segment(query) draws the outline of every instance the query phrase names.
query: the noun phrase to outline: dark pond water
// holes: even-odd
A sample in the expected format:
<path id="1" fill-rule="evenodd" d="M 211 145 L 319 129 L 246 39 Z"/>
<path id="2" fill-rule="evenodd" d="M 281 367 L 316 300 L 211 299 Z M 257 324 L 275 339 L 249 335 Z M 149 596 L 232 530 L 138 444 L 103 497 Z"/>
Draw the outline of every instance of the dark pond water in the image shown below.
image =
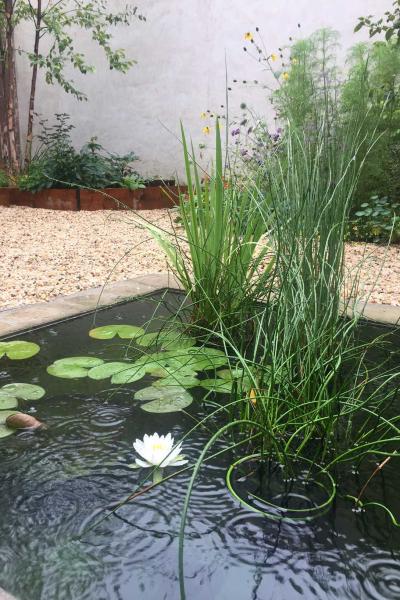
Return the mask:
<path id="1" fill-rule="evenodd" d="M 143 477 L 143 472 L 128 468 L 134 460 L 133 441 L 145 433 L 173 433 L 177 439 L 193 426 L 193 418 L 202 417 L 205 409 L 199 398 L 187 409 L 188 415 L 177 413 L 158 415 L 143 412 L 138 402 L 132 400 L 134 390 L 143 387 L 144 381 L 118 388 L 105 381 L 57 379 L 46 374 L 46 366 L 56 359 L 74 355 L 93 355 L 110 360 L 120 360 L 124 355 L 126 342 L 93 340 L 86 334 L 93 325 L 93 315 L 88 315 L 20 336 L 41 344 L 41 353 L 26 361 L 0 360 L 0 385 L 15 381 L 41 384 L 46 390 L 46 396 L 40 401 L 23 403 L 23 410 L 37 409 L 35 414 L 49 429 L 33 433 L 21 432 L 0 441 L 0 586 L 24 600 L 179 600 L 178 535 L 183 499 L 190 474 L 185 473 L 128 504 L 78 541 L 74 538 L 102 514 L 101 509 L 130 493 Z M 400 599 L 400 530 L 392 526 L 384 512 L 373 509 L 361 514 L 354 513 L 350 503 L 339 496 L 328 512 L 309 523 L 293 524 L 272 521 L 243 508 L 227 491 L 224 478 L 229 461 L 227 456 L 204 466 L 196 483 L 189 511 L 185 547 L 185 581 L 187 598 L 191 600 L 248 600 Z M 396 515 L 400 515 L 400 463 L 394 459 L 372 483 L 368 491 L 369 499 L 384 500 Z M 98 312 L 95 325 L 121 322 L 140 325 L 152 317 L 157 296 Z M 194 461 L 209 436 L 199 430 L 184 445 L 184 453 Z M 347 492 L 357 494 L 370 468 L 365 473 L 353 474 L 350 470 L 342 474 Z M 169 299 L 173 310 L 175 298 L 171 295 Z M 378 330 L 371 328 L 368 335 L 375 335 Z"/>

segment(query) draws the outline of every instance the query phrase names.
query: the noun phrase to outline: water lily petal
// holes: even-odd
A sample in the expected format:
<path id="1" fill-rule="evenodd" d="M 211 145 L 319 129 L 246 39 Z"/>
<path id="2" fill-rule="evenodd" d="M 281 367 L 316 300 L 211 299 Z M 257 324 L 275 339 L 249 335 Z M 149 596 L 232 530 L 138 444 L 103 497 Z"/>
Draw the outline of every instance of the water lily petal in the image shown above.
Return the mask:
<path id="1" fill-rule="evenodd" d="M 138 458 L 135 459 L 137 465 L 142 466 L 140 467 L 148 468 L 152 466 L 154 466 Z"/>

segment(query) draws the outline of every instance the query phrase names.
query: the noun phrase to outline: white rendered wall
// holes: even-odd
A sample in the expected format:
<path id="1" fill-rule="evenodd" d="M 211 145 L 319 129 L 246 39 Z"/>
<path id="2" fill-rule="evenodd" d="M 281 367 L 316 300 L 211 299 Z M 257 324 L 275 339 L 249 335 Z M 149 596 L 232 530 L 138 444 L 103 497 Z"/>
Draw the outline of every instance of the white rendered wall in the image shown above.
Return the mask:
<path id="1" fill-rule="evenodd" d="M 180 119 L 193 138 L 195 146 L 204 142 L 211 148 L 213 140 L 201 133 L 205 122 L 199 117 L 204 110 L 221 111 L 220 105 L 225 104 L 225 55 L 230 79 L 263 81 L 264 75 L 259 65 L 244 52 L 244 32 L 253 31 L 258 26 L 268 53 L 289 43 L 289 37 L 307 36 L 321 27 L 330 27 L 340 31 L 344 57 L 346 48 L 367 38 L 366 31 L 354 35 L 353 30 L 359 16 L 370 14 L 381 14 L 392 5 L 392 0 L 245 0 L 136 0 L 140 11 L 147 17 L 147 22 L 135 21 L 131 27 L 116 30 L 116 46 L 125 48 L 138 62 L 125 76 L 109 70 L 100 50 L 81 32 L 77 33 L 76 49 L 83 49 L 96 67 L 96 73 L 83 76 L 72 74 L 79 88 L 87 94 L 89 102 L 79 102 L 56 86 L 47 86 L 39 74 L 36 110 L 49 119 L 57 112 L 69 112 L 75 126 L 74 141 L 78 147 L 95 135 L 107 149 L 122 153 L 133 149 L 141 158 L 136 167 L 145 176 L 161 175 L 166 178 L 175 172 L 182 173 L 181 148 L 178 140 Z M 230 114 L 240 114 L 239 105 L 242 100 L 261 114 L 265 111 L 265 90 L 260 86 L 235 84 L 230 97 Z M 24 59 L 20 57 L 18 67 L 21 112 L 24 126 L 29 83 L 29 71 Z M 24 48 L 31 37 L 27 28 L 20 28 L 17 35 L 17 44 Z M 123 7 L 127 0 L 114 0 L 115 9 Z"/>

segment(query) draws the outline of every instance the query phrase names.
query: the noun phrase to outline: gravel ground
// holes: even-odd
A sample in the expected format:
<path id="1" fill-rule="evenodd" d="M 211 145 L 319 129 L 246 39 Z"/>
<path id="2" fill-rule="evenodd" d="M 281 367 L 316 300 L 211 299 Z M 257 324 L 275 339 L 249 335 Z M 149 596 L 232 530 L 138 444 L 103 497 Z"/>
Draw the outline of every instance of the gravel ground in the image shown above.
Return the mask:
<path id="1" fill-rule="evenodd" d="M 28 303 L 42 302 L 58 296 L 101 285 L 108 281 L 128 279 L 140 274 L 163 272 L 167 270 L 166 260 L 156 244 L 142 228 L 133 222 L 133 213 L 112 211 L 74 212 L 54 211 L 24 207 L 0 207 L 0 282 L 0 310 Z M 347 245 L 346 256 L 346 265 L 351 273 L 359 272 L 363 300 L 370 293 L 369 301 L 400 306 L 400 246 L 394 246 L 388 249 L 370 244 L 352 244 Z M 139 216 L 170 230 L 171 211 L 163 210 L 140 211 Z"/>

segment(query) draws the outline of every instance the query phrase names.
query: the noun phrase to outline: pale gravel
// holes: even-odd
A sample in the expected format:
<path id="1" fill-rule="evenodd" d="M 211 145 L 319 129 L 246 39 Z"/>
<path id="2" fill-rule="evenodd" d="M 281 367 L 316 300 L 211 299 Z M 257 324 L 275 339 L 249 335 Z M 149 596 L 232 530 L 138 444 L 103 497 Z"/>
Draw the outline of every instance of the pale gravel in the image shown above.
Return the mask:
<path id="1" fill-rule="evenodd" d="M 0 309 L 45 301 L 60 295 L 65 295 L 113 281 L 129 279 L 139 275 L 167 271 L 167 265 L 165 257 L 149 234 L 136 222 L 142 218 L 171 231 L 171 220 L 175 216 L 168 210 L 140 211 L 136 214 L 128 211 L 87 211 L 73 212 L 55 211 L 25 207 L 0 207 Z M 359 273 L 360 279 L 361 299 L 368 298 L 370 302 L 400 306 L 400 246 L 387 248 L 370 244 L 352 244 L 346 246 L 346 266 L 351 273 Z"/>

